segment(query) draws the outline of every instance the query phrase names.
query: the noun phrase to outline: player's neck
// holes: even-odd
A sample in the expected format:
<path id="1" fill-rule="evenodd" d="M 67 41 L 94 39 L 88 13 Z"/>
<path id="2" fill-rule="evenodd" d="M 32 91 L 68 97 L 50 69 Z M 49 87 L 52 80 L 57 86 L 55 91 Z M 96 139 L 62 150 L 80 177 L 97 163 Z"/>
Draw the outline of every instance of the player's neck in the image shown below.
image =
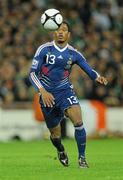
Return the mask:
<path id="1" fill-rule="evenodd" d="M 56 45 L 57 46 L 61 48 L 63 48 L 69 43 L 67 42 L 60 42 L 54 41 L 54 42 Z"/>

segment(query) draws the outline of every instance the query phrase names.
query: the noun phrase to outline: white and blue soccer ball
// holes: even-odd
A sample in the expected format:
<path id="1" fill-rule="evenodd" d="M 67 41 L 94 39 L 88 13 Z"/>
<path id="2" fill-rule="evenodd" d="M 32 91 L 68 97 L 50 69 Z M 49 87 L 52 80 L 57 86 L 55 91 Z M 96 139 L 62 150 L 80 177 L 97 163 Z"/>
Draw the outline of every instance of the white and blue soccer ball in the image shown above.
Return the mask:
<path id="1" fill-rule="evenodd" d="M 41 24 L 43 25 L 44 29 L 51 30 L 57 30 L 59 28 L 63 21 L 63 18 L 59 10 L 55 9 L 49 9 L 47 10 L 42 14 L 41 19 Z"/>

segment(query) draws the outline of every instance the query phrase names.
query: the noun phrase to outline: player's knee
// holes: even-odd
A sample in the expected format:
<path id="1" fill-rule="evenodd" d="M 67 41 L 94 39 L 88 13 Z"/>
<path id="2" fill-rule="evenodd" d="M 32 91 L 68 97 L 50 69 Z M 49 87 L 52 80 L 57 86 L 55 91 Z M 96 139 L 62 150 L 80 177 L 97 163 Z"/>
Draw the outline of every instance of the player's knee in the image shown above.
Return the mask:
<path id="1" fill-rule="evenodd" d="M 72 107 L 66 110 L 66 113 L 67 115 L 73 123 L 73 124 L 76 123 L 81 123 L 82 121 L 81 109 L 79 105 L 75 105 L 77 106 L 72 106 Z"/>
<path id="2" fill-rule="evenodd" d="M 51 135 L 52 140 L 53 139 L 57 138 L 61 138 L 61 135 L 57 133 L 52 132 Z"/>
<path id="3" fill-rule="evenodd" d="M 60 138 L 61 137 L 61 133 L 59 128 L 56 129 L 52 128 L 54 129 L 50 129 L 51 137 L 51 138 L 55 139 L 53 138 Z"/>

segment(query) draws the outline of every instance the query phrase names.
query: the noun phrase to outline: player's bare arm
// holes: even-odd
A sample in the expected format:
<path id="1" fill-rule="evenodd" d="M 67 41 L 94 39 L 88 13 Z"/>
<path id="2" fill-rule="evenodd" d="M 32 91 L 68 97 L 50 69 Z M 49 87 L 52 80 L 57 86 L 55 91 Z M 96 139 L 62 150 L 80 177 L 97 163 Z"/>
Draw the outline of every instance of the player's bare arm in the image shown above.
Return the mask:
<path id="1" fill-rule="evenodd" d="M 39 89 L 40 93 L 41 93 L 43 102 L 45 107 L 54 107 L 52 106 L 56 103 L 54 101 L 55 99 L 52 94 L 45 90 L 46 89 L 42 87 L 42 88 Z"/>

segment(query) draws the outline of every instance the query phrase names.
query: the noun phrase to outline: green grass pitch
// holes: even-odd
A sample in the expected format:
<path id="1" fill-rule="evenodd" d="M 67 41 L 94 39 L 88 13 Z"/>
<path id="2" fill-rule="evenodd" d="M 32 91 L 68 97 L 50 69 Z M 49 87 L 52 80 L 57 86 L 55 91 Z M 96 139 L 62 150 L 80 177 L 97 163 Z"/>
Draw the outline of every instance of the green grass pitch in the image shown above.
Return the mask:
<path id="1" fill-rule="evenodd" d="M 74 140 L 64 140 L 63 142 L 66 148 L 69 157 L 70 163 L 70 167 L 63 167 L 57 159 L 56 152 L 54 148 L 51 144 L 49 140 L 45 140 L 29 142 L 23 142 L 19 141 L 4 143 L 0 143 L 0 180 L 123 180 L 123 139 L 103 139 L 99 140 L 87 140 L 87 158 L 90 168 L 86 169 L 82 169 L 78 168 L 77 157 L 77 150 L 76 145 Z"/>

